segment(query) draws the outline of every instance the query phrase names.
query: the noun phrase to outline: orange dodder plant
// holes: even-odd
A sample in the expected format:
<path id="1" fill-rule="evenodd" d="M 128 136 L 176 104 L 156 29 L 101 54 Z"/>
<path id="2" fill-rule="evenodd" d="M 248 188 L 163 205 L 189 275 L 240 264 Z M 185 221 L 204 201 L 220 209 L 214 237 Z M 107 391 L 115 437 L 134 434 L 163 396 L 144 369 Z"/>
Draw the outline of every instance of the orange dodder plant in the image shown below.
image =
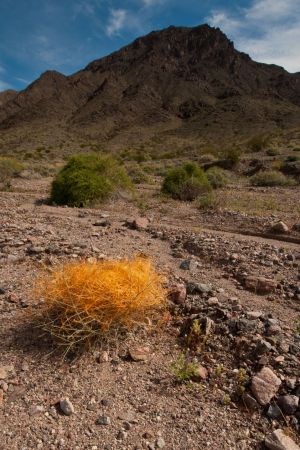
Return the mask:
<path id="1" fill-rule="evenodd" d="M 145 324 L 148 318 L 164 308 L 166 303 L 166 291 L 163 286 L 163 278 L 155 270 L 150 260 L 140 257 L 130 260 L 97 262 L 93 263 L 85 261 L 65 264 L 54 269 L 49 274 L 40 278 L 37 284 L 38 295 L 43 297 L 45 306 L 43 313 L 43 327 L 70 349 L 82 344 L 89 345 L 97 338 L 107 335 L 113 330 L 128 330 L 138 325 Z"/>

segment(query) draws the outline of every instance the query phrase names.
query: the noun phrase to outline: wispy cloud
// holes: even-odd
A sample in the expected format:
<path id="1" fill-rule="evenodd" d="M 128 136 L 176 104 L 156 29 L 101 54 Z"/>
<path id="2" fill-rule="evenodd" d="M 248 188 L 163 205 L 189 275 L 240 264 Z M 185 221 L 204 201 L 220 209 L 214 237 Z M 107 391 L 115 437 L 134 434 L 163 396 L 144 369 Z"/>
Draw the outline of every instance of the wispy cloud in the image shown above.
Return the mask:
<path id="1" fill-rule="evenodd" d="M 20 77 L 14 77 L 15 80 L 27 85 L 28 83 L 29 85 L 30 81 Z"/>
<path id="2" fill-rule="evenodd" d="M 112 9 L 110 13 L 110 15 L 106 29 L 107 34 L 110 36 L 114 35 L 119 33 L 120 31 L 124 26 L 126 21 L 127 11 L 123 9 Z"/>
<path id="3" fill-rule="evenodd" d="M 252 0 L 251 5 L 247 8 L 241 8 L 235 13 L 222 9 L 212 11 L 207 20 L 211 25 L 220 27 L 225 32 L 234 40 L 238 48 L 248 53 L 255 59 L 263 62 L 276 64 L 284 67 L 288 70 L 292 72 L 300 71 L 300 3 L 293 0 Z"/>
<path id="4" fill-rule="evenodd" d="M 6 71 L 4 67 L 2 66 L 0 66 L 0 73 L 4 73 Z"/>

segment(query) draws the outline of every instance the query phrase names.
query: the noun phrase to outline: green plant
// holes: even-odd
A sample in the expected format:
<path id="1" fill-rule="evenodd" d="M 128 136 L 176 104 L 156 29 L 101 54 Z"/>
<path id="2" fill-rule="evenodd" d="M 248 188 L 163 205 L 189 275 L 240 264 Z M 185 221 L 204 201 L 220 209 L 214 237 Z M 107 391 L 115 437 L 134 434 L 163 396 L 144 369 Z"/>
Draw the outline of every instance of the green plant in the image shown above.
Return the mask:
<path id="1" fill-rule="evenodd" d="M 284 186 L 293 184 L 293 183 L 290 179 L 280 172 L 278 171 L 273 170 L 269 170 L 267 171 L 261 171 L 254 175 L 250 178 L 250 181 L 253 186 Z"/>
<path id="2" fill-rule="evenodd" d="M 128 174 L 132 180 L 135 184 L 139 184 L 147 182 L 149 179 L 148 175 L 146 173 L 141 166 L 137 165 L 132 165 L 127 169 Z"/>
<path id="3" fill-rule="evenodd" d="M 51 202 L 60 205 L 79 206 L 88 206 L 102 202 L 120 190 L 127 190 L 131 188 L 131 181 L 124 168 L 119 165 L 112 157 L 105 155 L 100 155 L 93 153 L 85 154 L 73 156 L 59 172 L 53 181 L 51 192 Z"/>
<path id="4" fill-rule="evenodd" d="M 191 201 L 200 195 L 211 190 L 210 184 L 204 171 L 195 163 L 190 162 L 181 167 L 172 169 L 167 172 L 162 185 L 162 192 L 173 197 L 173 198 L 182 200 Z"/>
<path id="5" fill-rule="evenodd" d="M 195 352 L 199 352 L 205 343 L 207 339 L 207 338 L 203 330 L 200 322 L 199 319 L 194 319 L 191 325 L 191 326 L 186 335 L 186 343 L 189 349 Z"/>
<path id="6" fill-rule="evenodd" d="M 227 185 L 229 180 L 228 179 L 226 172 L 222 169 L 218 167 L 211 167 L 211 168 L 207 170 L 206 174 L 209 181 L 213 189 L 221 188 Z"/>
<path id="7" fill-rule="evenodd" d="M 261 151 L 261 150 L 265 149 L 269 142 L 269 137 L 265 135 L 257 135 L 250 139 L 247 144 L 250 149 L 251 150 L 255 152 Z"/>
<path id="8" fill-rule="evenodd" d="M 224 155 L 225 159 L 227 162 L 228 168 L 232 168 L 236 166 L 240 160 L 240 150 L 239 150 L 236 148 L 232 148 L 225 150 Z"/>
<path id="9" fill-rule="evenodd" d="M 0 157 L 0 182 L 5 188 L 9 188 L 10 186 L 11 179 L 16 176 L 18 176 L 23 169 L 23 166 L 16 160 L 12 158 L 6 157 Z"/>
<path id="10" fill-rule="evenodd" d="M 197 209 L 204 210 L 208 210 L 217 208 L 219 204 L 219 200 L 214 192 L 208 192 L 198 197 L 194 200 L 194 205 Z"/>
<path id="11" fill-rule="evenodd" d="M 197 378 L 198 373 L 197 368 L 198 368 L 197 364 L 191 361 L 190 362 L 187 356 L 186 356 L 182 353 L 180 353 L 176 359 L 171 365 L 171 369 L 176 378 L 178 382 L 183 383 L 187 383 L 194 379 L 195 378 Z"/>

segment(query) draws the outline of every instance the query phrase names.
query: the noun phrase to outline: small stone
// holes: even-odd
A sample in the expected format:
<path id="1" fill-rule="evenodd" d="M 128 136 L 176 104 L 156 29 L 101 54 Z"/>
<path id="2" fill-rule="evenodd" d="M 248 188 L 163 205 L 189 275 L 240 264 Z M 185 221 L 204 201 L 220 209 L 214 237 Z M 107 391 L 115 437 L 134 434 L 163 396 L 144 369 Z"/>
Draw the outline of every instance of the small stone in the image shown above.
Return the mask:
<path id="1" fill-rule="evenodd" d="M 179 305 L 184 303 L 185 302 L 187 293 L 185 285 L 181 284 L 178 284 L 170 288 L 169 293 L 169 297 L 172 302 Z"/>
<path id="2" fill-rule="evenodd" d="M 300 448 L 290 437 L 285 434 L 283 430 L 279 429 L 273 431 L 272 434 L 265 439 L 265 446 L 270 450 L 300 450 Z"/>
<path id="3" fill-rule="evenodd" d="M 211 297 L 207 300 L 207 304 L 210 306 L 215 306 L 219 305 L 219 301 L 217 297 Z"/>
<path id="4" fill-rule="evenodd" d="M 271 404 L 268 409 L 267 412 L 267 416 L 272 419 L 277 419 L 281 417 L 282 417 L 282 413 L 280 408 L 279 408 L 277 404 Z"/>
<path id="5" fill-rule="evenodd" d="M 135 423 L 136 421 L 134 413 L 131 411 L 123 411 L 118 414 L 118 419 L 131 423 Z"/>
<path id="6" fill-rule="evenodd" d="M 258 319 L 264 314 L 260 311 L 250 311 L 246 312 L 246 314 L 247 318 L 251 320 L 251 319 L 255 320 L 253 319 Z"/>
<path id="7" fill-rule="evenodd" d="M 271 369 L 267 367 L 263 367 L 260 372 L 255 375 L 252 379 L 251 388 L 252 392 L 257 400 L 261 405 L 267 405 L 270 401 L 276 394 L 281 384 L 281 380 L 277 377 Z"/>
<path id="8" fill-rule="evenodd" d="M 74 412 L 74 408 L 72 403 L 71 402 L 68 397 L 66 397 L 60 401 L 60 408 L 63 413 L 67 416 L 71 416 Z"/>
<path id="9" fill-rule="evenodd" d="M 28 411 L 29 415 L 32 416 L 40 414 L 44 412 L 44 407 L 42 406 L 37 405 L 35 406 L 31 406 Z"/>
<path id="10" fill-rule="evenodd" d="M 187 293 L 193 295 L 198 294 L 196 293 L 206 294 L 210 293 L 212 291 L 212 287 L 210 284 L 196 283 L 192 282 L 188 282 L 187 285 Z"/>
<path id="11" fill-rule="evenodd" d="M 246 407 L 247 408 L 251 410 L 258 410 L 260 407 L 257 401 L 249 394 L 245 392 L 242 396 L 242 400 L 244 404 Z"/>
<path id="12" fill-rule="evenodd" d="M 149 357 L 149 353 L 150 351 L 148 347 L 135 347 L 129 349 L 129 354 L 132 360 L 136 362 L 146 361 Z"/>
<path id="13" fill-rule="evenodd" d="M 111 424 L 111 420 L 110 417 L 106 416 L 100 416 L 95 422 L 96 425 L 102 425 L 106 426 Z"/>
<path id="14" fill-rule="evenodd" d="M 164 439 L 161 437 L 160 437 L 156 440 L 155 444 L 155 447 L 159 449 L 160 449 L 164 448 L 166 444 L 165 443 Z"/>
<path id="15" fill-rule="evenodd" d="M 193 381 L 198 382 L 199 382 L 206 379 L 208 375 L 208 373 L 207 369 L 203 366 L 199 364 L 197 367 L 195 367 L 194 373 L 192 379 Z"/>
<path id="16" fill-rule="evenodd" d="M 127 437 L 127 433 L 123 430 L 119 430 L 118 435 L 117 433 L 117 438 L 118 440 L 122 440 L 126 438 Z"/>
<path id="17" fill-rule="evenodd" d="M 285 396 L 280 396 L 278 399 L 278 405 L 281 409 L 284 414 L 287 415 L 292 415 L 297 411 L 299 404 L 299 397 L 298 397 L 294 395 L 283 395 Z"/>
<path id="18" fill-rule="evenodd" d="M 147 218 L 143 217 L 139 217 L 135 219 L 134 219 L 132 223 L 132 227 L 137 230 L 146 230 L 148 228 L 149 222 Z"/>
<path id="19" fill-rule="evenodd" d="M 180 265 L 180 269 L 184 270 L 188 270 L 192 272 L 196 272 L 198 265 L 196 261 L 192 259 L 188 259 L 183 261 L 182 261 Z"/>
<path id="20" fill-rule="evenodd" d="M 97 361 L 100 363 L 104 363 L 109 361 L 109 355 L 107 351 L 102 351 L 97 357 Z"/>
<path id="21" fill-rule="evenodd" d="M 4 295 L 5 294 L 5 290 L 4 289 L 0 287 L 0 295 Z"/>
<path id="22" fill-rule="evenodd" d="M 275 233 L 284 234 L 289 232 L 289 228 L 282 220 L 271 225 L 271 229 L 270 227 L 271 232 Z"/>

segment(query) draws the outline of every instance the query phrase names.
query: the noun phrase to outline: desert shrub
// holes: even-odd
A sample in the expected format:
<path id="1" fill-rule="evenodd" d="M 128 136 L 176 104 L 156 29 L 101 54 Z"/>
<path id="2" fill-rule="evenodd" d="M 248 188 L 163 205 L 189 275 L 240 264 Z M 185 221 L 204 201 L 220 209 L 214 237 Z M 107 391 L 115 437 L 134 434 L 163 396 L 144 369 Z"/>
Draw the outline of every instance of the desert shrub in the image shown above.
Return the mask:
<path id="1" fill-rule="evenodd" d="M 142 167 L 138 165 L 133 165 L 128 168 L 128 174 L 134 183 L 137 184 L 146 183 L 149 179 L 148 175 Z"/>
<path id="2" fill-rule="evenodd" d="M 217 160 L 216 156 L 212 154 L 203 154 L 198 157 L 198 161 L 200 164 L 204 164 L 213 162 Z"/>
<path id="3" fill-rule="evenodd" d="M 178 168 L 174 168 L 168 171 L 164 179 L 162 187 L 162 192 L 176 199 L 191 201 L 202 194 L 210 191 L 211 189 L 208 179 L 204 171 L 195 163 L 187 163 L 182 167 Z"/>
<path id="4" fill-rule="evenodd" d="M 240 151 L 236 148 L 231 148 L 224 151 L 224 157 L 228 164 L 228 168 L 232 168 L 236 166 L 240 160 Z"/>
<path id="5" fill-rule="evenodd" d="M 268 150 L 267 148 L 266 154 L 269 156 L 274 156 L 278 155 L 279 151 L 277 149 L 273 148 L 269 148 Z"/>
<path id="6" fill-rule="evenodd" d="M 219 203 L 218 199 L 214 192 L 212 191 L 213 192 L 208 192 L 202 195 L 197 197 L 194 202 L 194 206 L 199 209 L 202 210 L 207 210 L 214 209 L 218 207 Z"/>
<path id="7" fill-rule="evenodd" d="M 10 185 L 11 179 L 16 176 L 18 176 L 23 169 L 23 166 L 19 162 L 12 158 L 6 157 L 0 157 L 0 184 L 5 187 L 8 188 Z"/>
<path id="8" fill-rule="evenodd" d="M 269 142 L 269 137 L 265 135 L 257 135 L 250 139 L 247 144 L 251 151 L 257 152 L 265 149 L 267 146 Z"/>
<path id="9" fill-rule="evenodd" d="M 266 171 L 261 171 L 254 175 L 250 178 L 250 181 L 253 186 L 283 186 L 292 184 L 291 180 L 290 179 L 280 172 L 275 170 L 270 170 Z"/>
<path id="10" fill-rule="evenodd" d="M 286 162 L 295 162 L 300 160 L 300 156 L 296 155 L 290 155 L 286 158 Z"/>
<path id="11" fill-rule="evenodd" d="M 42 313 L 42 328 L 56 337 L 60 343 L 74 349 L 82 344 L 90 345 L 98 338 L 107 339 L 114 334 L 145 324 L 150 317 L 161 321 L 161 313 L 166 304 L 166 291 L 163 285 L 163 277 L 157 273 L 150 260 L 143 258 L 136 258 L 131 260 L 97 262 L 93 263 L 87 262 L 71 263 L 55 268 L 48 274 L 41 276 L 37 283 L 35 294 L 44 299 L 44 307 Z"/>
<path id="12" fill-rule="evenodd" d="M 180 383 L 188 383 L 198 377 L 199 377 L 198 366 L 195 362 L 192 361 L 186 356 L 182 353 L 180 353 L 176 359 L 171 365 L 171 369 L 176 378 L 176 381 Z"/>
<path id="13" fill-rule="evenodd" d="M 131 186 L 131 182 L 124 168 L 119 165 L 112 157 L 105 155 L 100 155 L 93 153 L 88 154 L 77 155 L 70 158 L 66 165 L 62 168 L 53 181 L 51 192 L 51 202 L 60 205 L 79 206 L 88 206 L 103 202 L 113 194 L 123 189 L 129 189 Z"/>
<path id="14" fill-rule="evenodd" d="M 229 181 L 226 172 L 222 169 L 218 167 L 211 167 L 206 173 L 208 179 L 213 189 L 221 188 L 227 185 Z"/>

